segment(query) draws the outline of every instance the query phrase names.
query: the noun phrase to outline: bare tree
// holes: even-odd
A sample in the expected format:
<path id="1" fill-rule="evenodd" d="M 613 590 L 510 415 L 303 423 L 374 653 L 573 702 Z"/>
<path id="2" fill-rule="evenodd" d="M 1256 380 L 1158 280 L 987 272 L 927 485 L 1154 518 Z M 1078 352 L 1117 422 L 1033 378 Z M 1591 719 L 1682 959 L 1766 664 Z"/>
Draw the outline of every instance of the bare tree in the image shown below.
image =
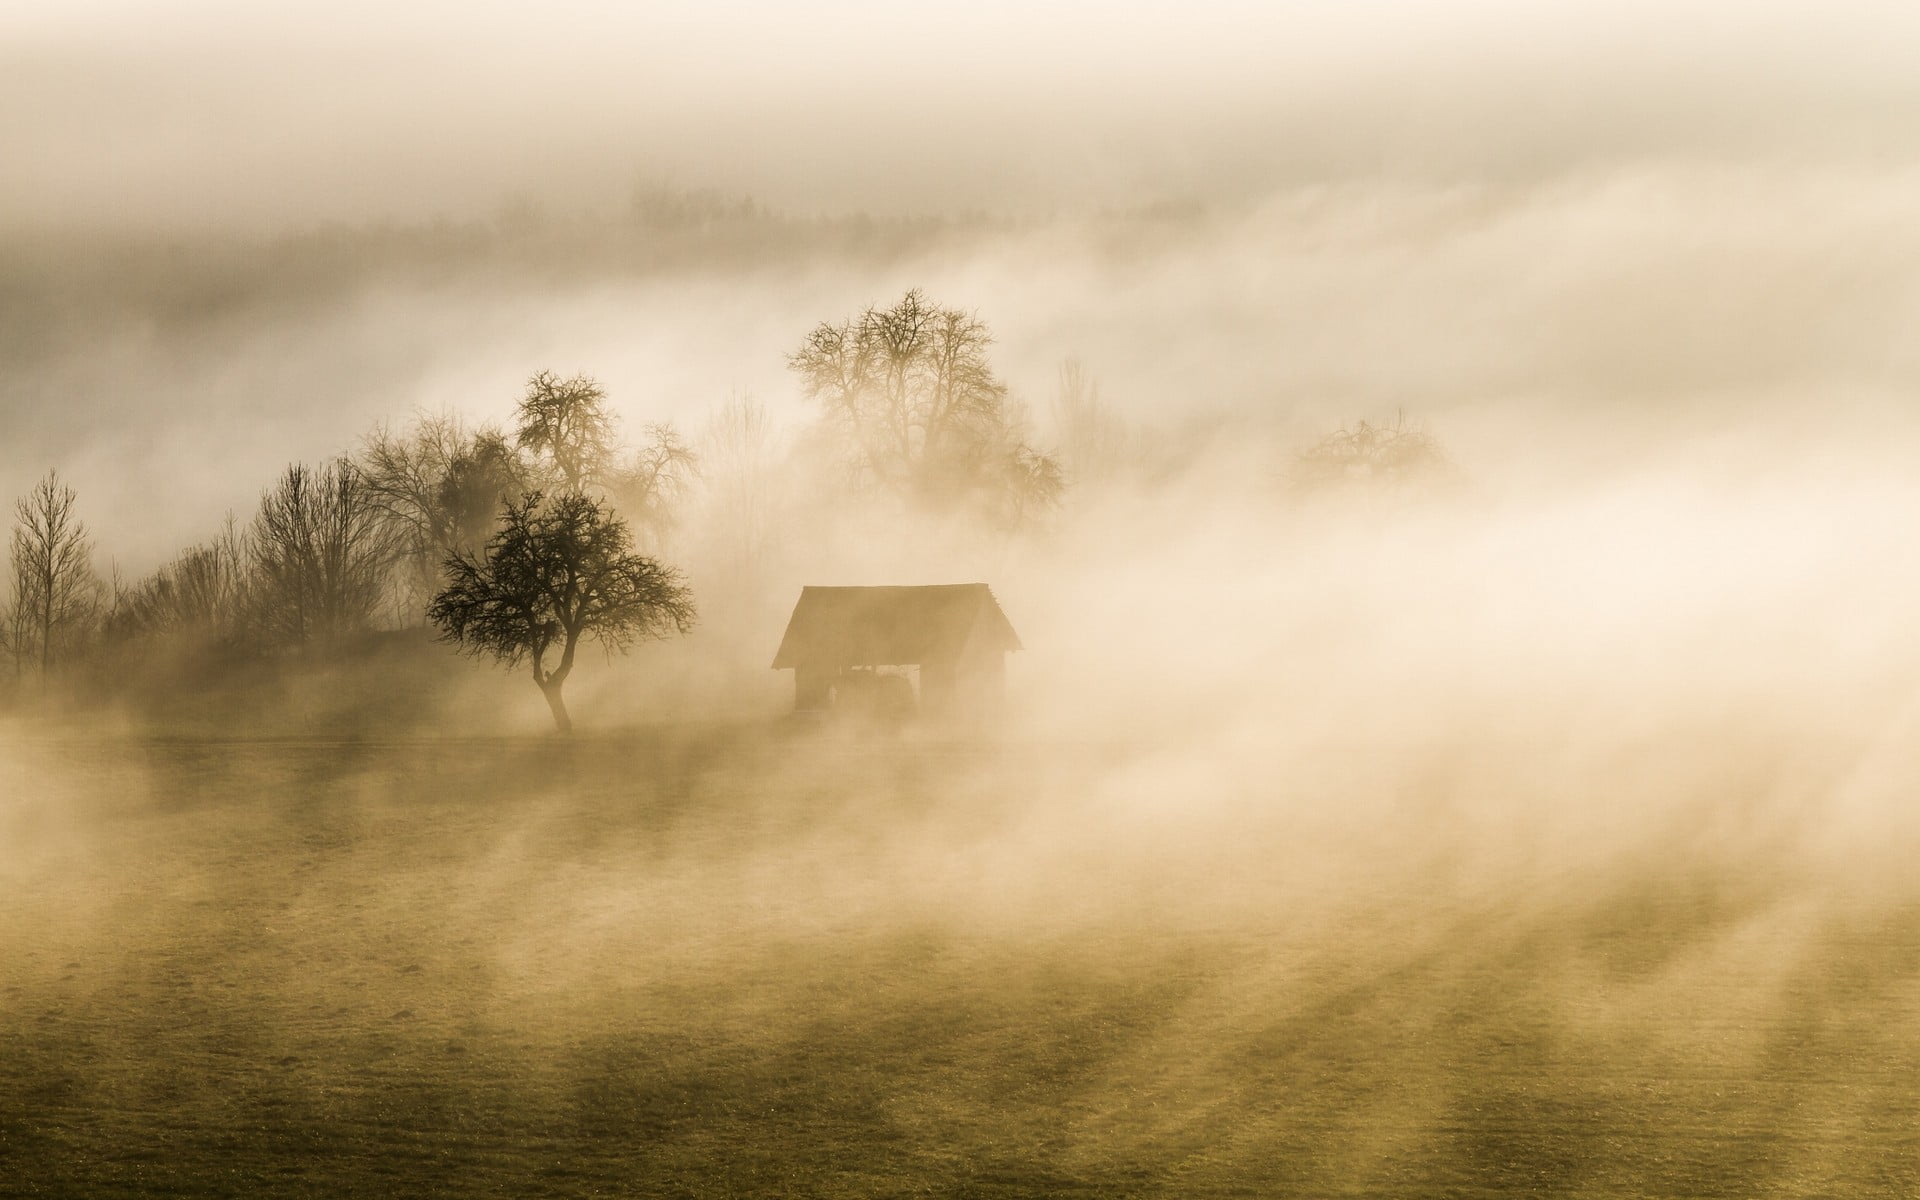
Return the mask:
<path id="1" fill-rule="evenodd" d="M 370 627 L 384 587 L 391 547 L 384 513 L 353 463 L 341 458 L 316 469 L 300 465 L 289 466 L 275 487 L 264 493 L 251 530 L 251 551 L 257 620 L 269 643 L 332 649 L 345 637 Z"/>
<path id="2" fill-rule="evenodd" d="M 1075 484 L 1098 483 L 1112 479 L 1127 463 L 1133 437 L 1125 422 L 1113 414 L 1101 400 L 1099 385 L 1076 357 L 1060 363 L 1051 414 L 1062 468 Z"/>
<path id="3" fill-rule="evenodd" d="M 610 652 L 626 650 L 634 640 L 687 632 L 694 619 L 693 601 L 678 572 L 652 559 L 632 553 L 629 527 L 600 501 L 569 491 L 548 499 L 537 491 L 505 507 L 499 530 L 480 554 L 455 553 L 445 564 L 447 585 L 433 600 L 429 614 L 446 639 L 474 655 L 488 654 L 510 668 L 530 661 L 534 680 L 548 703 L 558 731 L 568 734 L 573 726 L 561 694 L 583 636 L 596 639 Z"/>
<path id="4" fill-rule="evenodd" d="M 967 311 L 935 306 L 917 289 L 889 309 L 870 308 L 850 322 L 818 325 L 789 360 L 837 443 L 855 483 L 888 491 L 924 506 L 939 506 L 984 499 L 997 505 L 1022 472 L 1008 473 L 1015 461 L 1046 457 L 1026 443 L 1021 423 L 1006 403 L 1007 389 L 992 371 L 986 354 L 993 340 L 985 324 Z"/>
<path id="5" fill-rule="evenodd" d="M 710 414 L 702 438 L 704 468 L 704 542 L 714 550 L 717 566 L 729 580 L 750 586 L 776 538 L 780 505 L 778 467 L 781 450 L 766 407 L 750 395 L 737 395 Z"/>
<path id="6" fill-rule="evenodd" d="M 609 496 L 626 519 L 634 526 L 637 538 L 650 549 L 660 548 L 677 524 L 679 509 L 699 472 L 699 459 L 671 424 L 657 423 L 646 425 L 645 441 L 634 451 L 627 464 L 610 479 Z"/>
<path id="7" fill-rule="evenodd" d="M 516 446 L 532 456 L 534 473 L 549 491 L 591 494 L 611 500 L 649 546 L 659 547 L 677 522 L 677 511 L 699 469 L 696 455 L 670 423 L 647 424 L 642 443 L 623 460 L 617 418 L 608 406 L 605 390 L 585 374 L 562 380 L 547 370 L 532 377 L 517 410 Z"/>
<path id="8" fill-rule="evenodd" d="M 490 534 L 493 517 L 505 500 L 524 490 L 525 467 L 498 430 L 485 427 L 470 433 L 456 414 L 417 414 L 409 430 L 401 433 L 382 423 L 364 439 L 356 461 L 364 488 L 381 511 L 398 564 L 401 607 L 414 620 L 424 619 L 424 607 L 438 585 L 439 564 L 454 550 L 478 546 Z"/>
<path id="9" fill-rule="evenodd" d="M 249 590 L 249 568 L 252 557 L 249 536 L 229 513 L 221 534 L 211 541 L 186 550 L 117 596 L 108 628 L 119 637 L 168 637 L 202 645 L 221 644 L 232 646 L 244 641 L 252 611 Z"/>
<path id="10" fill-rule="evenodd" d="M 16 502 L 10 557 L 13 591 L 8 623 L 17 667 L 36 660 L 42 675 L 50 670 L 56 656 L 72 646 L 91 627 L 98 609 L 100 584 L 91 564 L 92 543 L 85 526 L 76 516 L 77 494 L 51 471 L 27 495 Z"/>
<path id="11" fill-rule="evenodd" d="M 1401 413 L 1389 424 L 1374 424 L 1364 420 L 1333 432 L 1298 455 L 1292 468 L 1291 483 L 1299 491 L 1321 491 L 1354 486 L 1400 490 L 1411 486 L 1443 483 L 1449 479 L 1453 469 L 1436 439 L 1424 429 L 1408 423 Z"/>
<path id="12" fill-rule="evenodd" d="M 449 522 L 439 503 L 440 486 L 465 439 L 458 417 L 447 413 L 417 415 L 410 429 L 403 433 L 382 422 L 365 437 L 355 461 L 368 496 L 381 511 L 400 566 L 399 584 L 411 596 L 423 598 L 432 592 L 438 560 L 445 555 L 450 543 Z"/>
<path id="13" fill-rule="evenodd" d="M 1021 529 L 1057 507 L 1066 485 L 1065 475 L 1057 460 L 1016 439 L 1010 439 L 999 458 L 1000 485 L 991 492 L 996 502 L 991 513 L 997 524 L 1009 531 Z"/>
<path id="14" fill-rule="evenodd" d="M 0 636 L 4 636 L 5 646 L 15 677 L 24 676 L 34 656 L 37 640 L 34 634 L 34 616 L 31 595 L 33 586 L 20 558 L 10 562 L 10 599 L 0 624 Z"/>
<path id="15" fill-rule="evenodd" d="M 499 429 L 488 425 L 470 435 L 441 480 L 437 500 L 445 521 L 448 539 L 441 548 L 440 561 L 449 553 L 478 550 L 495 531 L 499 514 L 505 504 L 532 489 L 527 465 Z"/>
<path id="16" fill-rule="evenodd" d="M 615 415 L 607 408 L 605 390 L 593 379 L 583 374 L 564 379 L 545 369 L 531 378 L 517 410 L 516 445 L 534 456 L 546 469 L 554 489 L 575 492 L 610 482 L 617 450 Z"/>

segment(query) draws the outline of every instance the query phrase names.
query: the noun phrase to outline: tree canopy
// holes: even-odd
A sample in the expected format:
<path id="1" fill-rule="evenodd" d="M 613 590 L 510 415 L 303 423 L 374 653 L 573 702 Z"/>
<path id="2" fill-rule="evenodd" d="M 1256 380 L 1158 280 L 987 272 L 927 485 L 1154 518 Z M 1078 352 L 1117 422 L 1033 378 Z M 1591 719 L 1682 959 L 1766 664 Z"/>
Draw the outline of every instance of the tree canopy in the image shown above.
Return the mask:
<path id="1" fill-rule="evenodd" d="M 973 501 L 1013 521 L 1056 502 L 1064 480 L 1056 462 L 1027 443 L 1019 410 L 1008 403 L 1006 386 L 992 370 L 987 353 L 993 339 L 985 323 L 967 311 L 935 305 L 914 289 L 890 308 L 871 307 L 847 323 L 818 325 L 788 361 L 809 397 L 820 405 L 824 425 L 835 438 L 854 483 L 890 492 L 926 508 Z"/>
<path id="2" fill-rule="evenodd" d="M 516 444 L 547 468 L 553 488 L 573 492 L 608 482 L 614 467 L 617 443 L 615 415 L 607 408 L 605 391 L 597 381 L 583 374 L 564 379 L 545 369 L 530 378 L 526 392 L 517 409 Z"/>

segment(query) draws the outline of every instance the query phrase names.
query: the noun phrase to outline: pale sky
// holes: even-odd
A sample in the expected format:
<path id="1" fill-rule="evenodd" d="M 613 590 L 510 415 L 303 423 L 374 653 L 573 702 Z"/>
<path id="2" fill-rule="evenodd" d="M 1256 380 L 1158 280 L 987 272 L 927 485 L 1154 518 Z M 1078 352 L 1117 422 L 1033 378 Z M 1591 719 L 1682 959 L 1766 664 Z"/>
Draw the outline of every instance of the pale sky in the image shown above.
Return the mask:
<path id="1" fill-rule="evenodd" d="M 1285 3 L 748 3 L 372 4 L 94 3 L 13 4 L 0 18 L 0 220 L 12 225 L 261 225 L 488 212 L 519 196 L 562 210 L 619 205 L 637 183 L 716 188 L 806 210 L 988 209 L 1030 211 L 1256 195 L 1273 187 L 1332 177 L 1535 178 L 1633 162 L 1785 160 L 1867 167 L 1920 161 L 1920 7 L 1896 4 L 1520 3 L 1489 0 L 1314 0 Z"/>
<path id="2" fill-rule="evenodd" d="M 1846 429 L 1868 441 L 1920 391 L 1920 5 L 1356 0 L 1290 2 L 670 4 L 0 2 L 0 249 L 42 265 L 0 279 L 0 358 L 0 497 L 57 466 L 113 521 L 128 562 L 203 535 L 282 467 L 348 450 L 374 421 L 443 406 L 497 420 L 534 369 L 595 372 L 630 421 L 673 420 L 692 430 L 727 395 L 751 390 L 792 421 L 804 414 L 784 361 L 806 329 L 917 287 L 982 315 L 999 337 L 994 359 L 1018 395 L 1043 411 L 1061 358 L 1083 356 L 1119 412 L 1168 428 L 1195 412 L 1232 409 L 1312 427 L 1405 410 L 1430 421 L 1467 460 L 1529 462 L 1506 445 L 1547 435 L 1565 452 L 1601 440 L 1562 428 L 1609 414 L 1631 436 L 1659 443 L 1651 418 L 1712 431 L 1737 413 Z M 180 282 L 159 266 L 117 291 L 110 239 L 43 239 L 49 229 L 143 233 L 276 232 L 327 224 L 491 215 L 521 199 L 555 212 L 620 212 L 636 187 L 712 188 L 801 212 L 997 211 L 1040 218 L 896 259 L 758 260 L 555 287 L 535 270 L 395 283 L 368 242 L 341 278 L 250 308 L 245 238 Z M 1215 202 L 1182 224 L 1109 226 L 1087 215 L 1172 201 Z"/>

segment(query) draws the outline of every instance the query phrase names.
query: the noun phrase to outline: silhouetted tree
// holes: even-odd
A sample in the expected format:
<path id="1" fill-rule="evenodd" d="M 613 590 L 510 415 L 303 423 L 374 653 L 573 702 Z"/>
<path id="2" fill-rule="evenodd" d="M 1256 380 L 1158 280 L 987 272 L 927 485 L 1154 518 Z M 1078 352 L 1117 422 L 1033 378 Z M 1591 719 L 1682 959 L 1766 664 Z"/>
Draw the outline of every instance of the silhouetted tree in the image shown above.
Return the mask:
<path id="1" fill-rule="evenodd" d="M 1451 467 L 1438 442 L 1427 431 L 1407 423 L 1403 414 L 1397 414 L 1392 423 L 1377 425 L 1364 420 L 1333 432 L 1297 456 L 1291 477 L 1296 490 L 1321 491 L 1347 486 L 1366 486 L 1393 489 L 1442 481 L 1450 475 Z"/>
<path id="2" fill-rule="evenodd" d="M 108 633 L 123 638 L 160 636 L 202 645 L 239 643 L 245 636 L 252 609 L 249 590 L 249 568 L 252 556 L 248 533 L 230 515 L 221 534 L 212 541 L 185 550 L 144 579 L 117 593 L 108 625 Z"/>
<path id="3" fill-rule="evenodd" d="M 10 594 L 0 631 L 15 676 L 23 676 L 35 655 L 36 644 L 32 595 L 33 584 L 22 557 L 10 560 Z"/>
<path id="4" fill-rule="evenodd" d="M 100 584 L 91 564 L 92 543 L 85 526 L 76 516 L 77 494 L 51 471 L 15 504 L 16 519 L 11 538 L 12 593 L 7 626 L 17 669 L 34 660 L 43 674 L 50 669 L 56 656 L 85 634 L 97 613 Z"/>
<path id="5" fill-rule="evenodd" d="M 270 644 L 332 648 L 349 635 L 370 628 L 384 589 L 392 547 L 384 512 L 353 463 L 341 458 L 316 469 L 300 465 L 289 466 L 275 487 L 264 493 L 251 532 L 253 595 L 259 627 Z"/>
<path id="6" fill-rule="evenodd" d="M 603 387 L 585 374 L 563 380 L 545 370 L 532 378 L 517 411 L 516 447 L 530 455 L 531 472 L 545 491 L 589 494 L 611 501 L 641 539 L 653 547 L 662 544 L 677 522 L 677 510 L 697 474 L 698 458 L 670 423 L 647 424 L 641 444 L 624 457 L 615 414 L 609 408 Z"/>
<path id="7" fill-rule="evenodd" d="M 998 487 L 990 492 L 992 520 L 1005 530 L 1017 530 L 1026 526 L 1057 506 L 1066 484 L 1064 472 L 1057 459 L 1032 447 L 1017 439 L 1011 439 L 997 457 Z"/>
<path id="8" fill-rule="evenodd" d="M 366 435 L 355 461 L 371 501 L 380 509 L 400 568 L 398 574 L 401 589 L 420 598 L 422 608 L 436 581 L 438 563 L 451 548 L 451 523 L 440 502 L 441 487 L 451 465 L 461 450 L 466 437 L 457 416 L 442 413 L 418 415 L 409 430 L 402 434 L 383 422 Z"/>
<path id="9" fill-rule="evenodd" d="M 527 466 L 499 430 L 488 426 L 473 434 L 450 463 L 439 487 L 438 502 L 446 520 L 449 539 L 443 548 L 444 553 L 478 550 L 492 534 L 503 505 L 530 490 Z"/>
<path id="10" fill-rule="evenodd" d="M 582 637 L 594 638 L 610 652 L 626 650 L 634 640 L 687 632 L 695 618 L 692 597 L 676 570 L 632 552 L 628 525 L 599 501 L 573 491 L 548 498 L 537 491 L 504 507 L 500 527 L 481 554 L 455 553 L 445 563 L 446 586 L 434 597 L 428 613 L 446 639 L 473 655 L 489 655 L 511 668 L 530 661 L 534 680 L 547 701 L 559 732 L 571 732 L 572 723 L 561 694 Z"/>
<path id="11" fill-rule="evenodd" d="M 855 484 L 891 492 L 922 506 L 939 507 L 969 500 L 1026 514 L 1058 499 L 1060 476 L 1050 458 L 1027 444 L 1018 411 L 1008 408 L 1005 385 L 994 375 L 986 354 L 993 340 L 984 322 L 962 310 L 935 306 L 915 289 L 889 309 L 870 308 L 850 322 L 818 325 L 789 359 L 809 397 L 821 406 L 823 421 L 833 435 Z M 1028 489 L 1016 504 L 1005 505 L 1011 487 Z"/>
<path id="12" fill-rule="evenodd" d="M 616 422 L 606 403 L 604 388 L 585 374 L 563 379 L 544 369 L 529 380 L 526 393 L 517 408 L 516 445 L 534 456 L 546 470 L 553 489 L 575 492 L 610 482 L 617 452 Z"/>
<path id="13" fill-rule="evenodd" d="M 401 433 L 382 423 L 365 438 L 356 460 L 364 486 L 383 515 L 398 562 L 402 606 L 410 621 L 424 620 L 425 604 L 439 584 L 439 564 L 455 550 L 477 548 L 491 532 L 492 519 L 504 501 L 524 490 L 525 467 L 498 430 L 485 428 L 469 433 L 456 414 L 418 414 L 409 430 Z"/>

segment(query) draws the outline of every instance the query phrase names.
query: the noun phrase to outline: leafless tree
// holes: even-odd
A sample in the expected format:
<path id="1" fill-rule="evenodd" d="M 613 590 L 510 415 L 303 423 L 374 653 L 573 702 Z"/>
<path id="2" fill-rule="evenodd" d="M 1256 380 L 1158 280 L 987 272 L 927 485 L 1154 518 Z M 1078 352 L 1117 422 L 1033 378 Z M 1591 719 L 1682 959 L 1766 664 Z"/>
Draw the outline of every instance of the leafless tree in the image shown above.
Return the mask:
<path id="1" fill-rule="evenodd" d="M 441 560 L 449 553 L 478 550 L 496 530 L 499 514 L 507 501 L 517 499 L 533 488 L 527 465 L 499 429 L 488 425 L 471 434 L 447 468 L 439 487 L 437 502 L 445 520 L 448 540 L 442 548 Z"/>
<path id="2" fill-rule="evenodd" d="M 15 507 L 16 520 L 11 539 L 12 596 L 7 623 L 17 668 L 34 661 L 43 675 L 50 670 L 56 657 L 71 647 L 90 630 L 98 610 L 100 585 L 91 563 L 92 542 L 85 526 L 76 516 L 77 494 L 51 471 Z"/>
<path id="3" fill-rule="evenodd" d="M 365 438 L 355 461 L 364 487 L 383 516 L 399 568 L 396 574 L 401 610 L 423 621 L 426 602 L 438 586 L 439 565 L 450 553 L 484 543 L 501 503 L 524 490 L 525 467 L 499 431 L 484 427 L 470 433 L 455 413 L 419 414 L 404 433 L 382 423 Z"/>
<path id="4" fill-rule="evenodd" d="M 1408 423 L 1401 413 L 1389 424 L 1376 424 L 1363 420 L 1333 432 L 1297 456 L 1290 477 L 1295 490 L 1311 492 L 1356 486 L 1392 490 L 1444 482 L 1451 476 L 1451 465 L 1436 439 L 1424 429 Z"/>
<path id="5" fill-rule="evenodd" d="M 1060 363 L 1051 414 L 1062 468 L 1075 484 L 1097 484 L 1111 480 L 1126 466 L 1134 437 L 1125 422 L 1111 412 L 1101 400 L 1099 385 L 1076 357 Z"/>
<path id="6" fill-rule="evenodd" d="M 642 443 L 623 458 L 617 419 L 600 384 L 584 374 L 563 380 L 547 370 L 532 377 L 517 410 L 516 446 L 532 457 L 529 485 L 542 487 L 551 492 L 590 495 L 611 501 L 646 545 L 660 547 L 676 524 L 678 509 L 698 472 L 697 456 L 669 423 L 647 424 Z M 497 497 L 489 511 L 498 511 Z"/>
<path id="7" fill-rule="evenodd" d="M 264 493 L 251 532 L 253 595 L 259 627 L 270 644 L 331 649 L 347 636 L 370 627 L 384 588 L 391 547 L 384 513 L 353 463 L 341 458 L 316 469 L 300 465 L 290 466 L 272 489 Z"/>
<path id="8" fill-rule="evenodd" d="M 575 492 L 611 482 L 617 454 L 616 420 L 607 406 L 605 391 L 593 378 L 579 374 L 565 380 L 545 369 L 531 378 L 517 411 L 516 444 L 544 466 L 554 489 Z"/>
<path id="9" fill-rule="evenodd" d="M 229 513 L 221 534 L 211 541 L 186 550 L 116 597 L 108 624 L 111 632 L 121 637 L 165 636 L 203 645 L 237 645 L 245 639 L 253 609 L 249 592 L 251 551 L 249 535 Z"/>
<path id="10" fill-rule="evenodd" d="M 731 581 L 750 584 L 775 541 L 781 501 L 779 478 L 781 448 L 766 407 L 750 395 L 736 395 L 711 413 L 701 439 L 704 465 L 704 542 L 714 551 L 717 568 Z"/>
<path id="11" fill-rule="evenodd" d="M 438 563 L 450 541 L 449 522 L 439 503 L 440 486 L 466 438 L 458 417 L 447 413 L 417 415 L 410 429 L 402 432 L 383 422 L 365 437 L 355 460 L 364 487 L 389 526 L 389 535 L 400 559 L 402 584 L 430 589 Z"/>
<path id="12" fill-rule="evenodd" d="M 852 478 L 859 485 L 889 491 L 920 505 L 938 507 L 984 499 L 998 505 L 1010 483 L 1032 475 L 1033 459 L 1047 457 L 1026 444 L 1023 430 L 1006 403 L 1007 387 L 994 375 L 986 354 L 993 340 L 984 322 L 963 310 L 937 307 L 914 289 L 890 309 L 870 308 L 845 324 L 819 324 L 789 359 L 838 444 Z"/>
<path id="13" fill-rule="evenodd" d="M 1002 528 L 1011 531 L 1025 527 L 1057 507 L 1066 485 L 1064 473 L 1057 460 L 1016 439 L 1011 439 L 1002 451 L 999 463 L 1000 485 L 991 492 L 995 502 L 991 515 Z"/>
<path id="14" fill-rule="evenodd" d="M 561 734 L 573 726 L 561 692 L 583 637 L 598 639 L 610 652 L 626 649 L 634 640 L 687 632 L 695 616 L 692 598 L 676 570 L 631 552 L 629 527 L 601 501 L 572 491 L 548 499 L 535 492 L 505 507 L 499 529 L 480 555 L 457 553 L 446 562 L 447 584 L 433 600 L 429 614 L 446 639 L 477 655 L 490 655 L 510 667 L 527 661 Z"/>
<path id="15" fill-rule="evenodd" d="M 646 425 L 644 441 L 609 481 L 608 495 L 622 516 L 633 526 L 637 541 L 646 549 L 659 550 L 678 522 L 678 511 L 699 472 L 699 458 L 671 424 L 657 423 Z"/>
<path id="16" fill-rule="evenodd" d="M 34 620 L 30 595 L 32 584 L 24 577 L 20 560 L 14 560 L 10 567 L 10 599 L 0 622 L 0 637 L 4 638 L 5 648 L 15 677 L 24 676 L 34 657 L 36 639 L 33 632 Z"/>

